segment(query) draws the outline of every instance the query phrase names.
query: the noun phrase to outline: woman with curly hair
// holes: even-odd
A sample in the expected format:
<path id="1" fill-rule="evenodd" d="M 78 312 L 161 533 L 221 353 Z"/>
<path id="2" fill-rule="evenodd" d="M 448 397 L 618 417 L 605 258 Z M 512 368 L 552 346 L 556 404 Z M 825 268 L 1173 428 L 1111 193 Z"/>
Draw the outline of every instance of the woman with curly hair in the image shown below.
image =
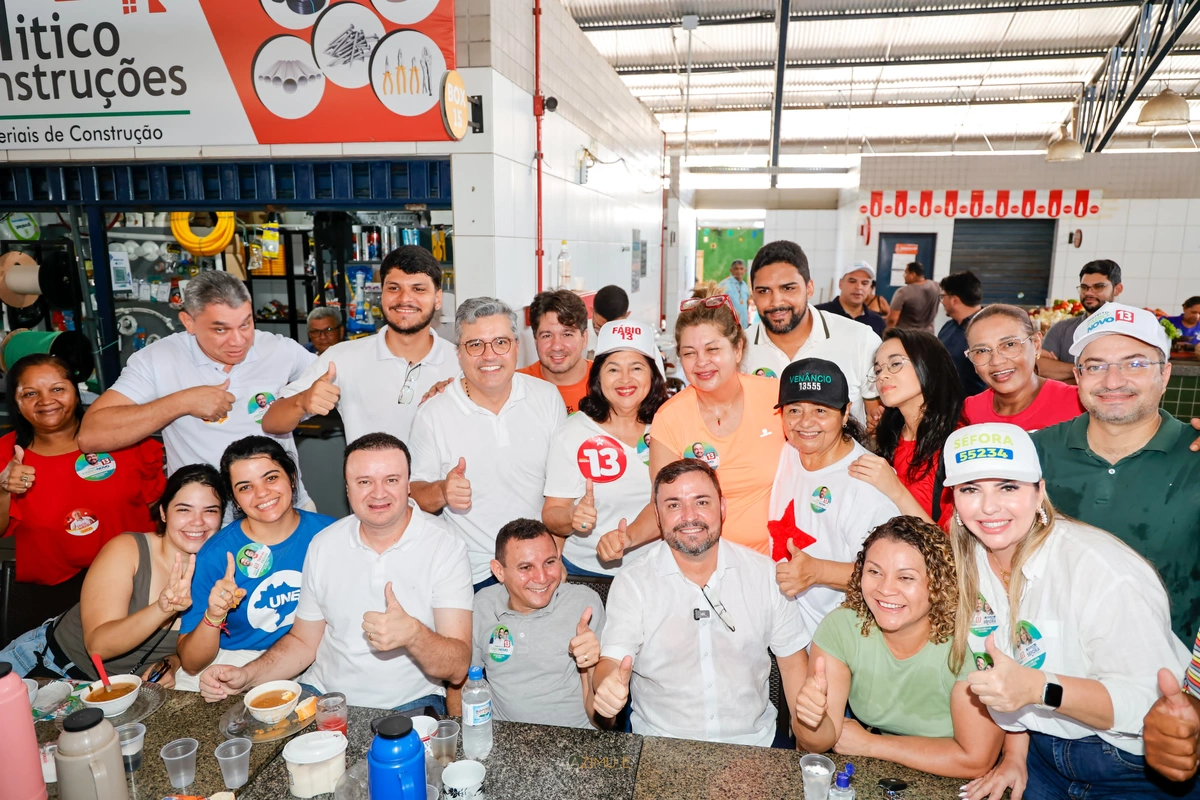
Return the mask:
<path id="1" fill-rule="evenodd" d="M 821 621 L 809 656 L 812 669 L 796 700 L 797 734 L 801 749 L 819 753 L 833 748 L 837 753 L 888 760 L 931 774 L 974 779 L 988 772 L 1000 752 L 1003 735 L 979 699 L 970 692 L 965 677 L 976 669 L 973 663 L 950 669 L 958 597 L 954 557 L 948 539 L 938 527 L 913 516 L 898 516 L 879 526 L 868 536 L 854 566 L 845 603 Z M 855 718 L 845 717 L 848 703 Z"/>

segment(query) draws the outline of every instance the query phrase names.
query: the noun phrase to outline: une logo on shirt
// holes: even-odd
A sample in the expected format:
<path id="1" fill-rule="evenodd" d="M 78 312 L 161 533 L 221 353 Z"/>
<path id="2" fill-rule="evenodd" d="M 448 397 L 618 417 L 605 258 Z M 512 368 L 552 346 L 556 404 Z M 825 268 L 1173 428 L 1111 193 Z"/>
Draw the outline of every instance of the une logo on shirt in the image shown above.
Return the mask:
<path id="1" fill-rule="evenodd" d="M 247 608 L 247 620 L 252 627 L 270 633 L 292 624 L 300 595 L 301 573 L 295 570 L 282 570 L 260 582 L 251 595 Z"/>

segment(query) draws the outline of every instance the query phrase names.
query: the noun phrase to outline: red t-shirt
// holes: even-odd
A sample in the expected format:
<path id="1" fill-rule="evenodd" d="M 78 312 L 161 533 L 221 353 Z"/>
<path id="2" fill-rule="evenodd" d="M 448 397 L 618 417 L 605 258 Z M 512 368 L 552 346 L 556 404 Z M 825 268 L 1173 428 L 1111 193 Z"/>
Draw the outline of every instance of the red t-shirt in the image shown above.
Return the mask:
<path id="1" fill-rule="evenodd" d="M 585 373 L 584 378 L 579 382 L 568 385 L 555 385 L 565 403 L 568 414 L 574 414 L 578 409 L 579 401 L 588 394 L 588 373 Z M 538 360 L 517 372 L 544 380 L 542 366 Z M 592 361 L 587 361 L 589 373 Z"/>
<path id="2" fill-rule="evenodd" d="M 90 565 L 104 544 L 125 532 L 151 532 L 156 530 L 148 506 L 160 497 L 166 481 L 163 469 L 163 445 L 149 438 L 136 445 L 107 453 L 83 455 L 80 451 L 56 456 L 41 456 L 25 448 L 23 464 L 35 468 L 35 479 L 29 491 L 11 496 L 10 520 L 4 536 L 15 536 L 17 581 L 53 585 L 66 581 Z M 16 434 L 12 432 L 0 438 L 0 464 L 7 464 L 13 456 Z"/>
<path id="3" fill-rule="evenodd" d="M 901 438 L 897 446 L 892 464 L 901 481 L 925 511 L 932 516 L 932 501 L 937 469 L 941 459 L 941 452 L 937 454 L 932 468 L 915 482 L 910 482 L 908 473 L 916 448 L 916 441 Z M 943 487 L 939 517 L 936 521 L 944 530 L 948 530 L 950 519 L 953 513 L 953 495 L 951 487 Z"/>
<path id="4" fill-rule="evenodd" d="M 964 416 L 969 424 L 996 422 L 1014 424 L 1028 432 L 1032 432 L 1070 420 L 1086 411 L 1080 402 L 1077 387 L 1047 378 L 1029 407 L 1015 415 L 1003 416 L 996 413 L 993 406 L 994 392 L 990 389 L 966 399 L 964 406 Z"/>

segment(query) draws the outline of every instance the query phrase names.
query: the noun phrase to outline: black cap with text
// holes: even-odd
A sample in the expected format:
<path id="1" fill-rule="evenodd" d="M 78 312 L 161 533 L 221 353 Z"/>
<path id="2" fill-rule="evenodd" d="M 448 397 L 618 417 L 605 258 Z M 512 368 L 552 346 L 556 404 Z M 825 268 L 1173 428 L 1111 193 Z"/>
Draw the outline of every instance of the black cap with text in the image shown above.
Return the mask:
<path id="1" fill-rule="evenodd" d="M 841 410 L 850 402 L 848 383 L 842 370 L 833 362 L 817 358 L 808 358 L 793 362 L 786 367 L 780 379 L 779 401 L 775 408 L 799 402 L 810 402 Z"/>

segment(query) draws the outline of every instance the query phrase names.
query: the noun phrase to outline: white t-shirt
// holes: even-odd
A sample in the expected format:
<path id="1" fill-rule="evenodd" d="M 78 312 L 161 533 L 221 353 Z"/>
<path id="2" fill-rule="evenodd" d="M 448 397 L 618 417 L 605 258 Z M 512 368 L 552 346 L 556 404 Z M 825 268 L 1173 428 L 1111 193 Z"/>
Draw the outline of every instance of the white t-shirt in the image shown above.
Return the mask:
<path id="1" fill-rule="evenodd" d="M 587 478 L 593 478 L 597 526 L 585 536 L 577 532 L 566 539 L 563 556 L 576 566 L 589 571 L 612 575 L 645 552 L 645 546 L 629 551 L 621 561 L 602 564 L 597 559 L 596 546 L 603 535 L 616 528 L 622 518 L 631 523 L 650 501 L 649 450 L 644 440 L 634 449 L 606 431 L 582 411 L 569 417 L 553 436 L 546 469 L 545 496 L 578 500 L 584 496 Z"/>
<path id="2" fill-rule="evenodd" d="M 814 322 L 807 340 L 791 358 L 771 340 L 761 321 L 747 329 L 747 346 L 739 369 L 745 374 L 760 374 L 775 378 L 779 377 L 788 364 L 804 358 L 819 358 L 831 361 L 840 367 L 847 378 L 852 414 L 860 421 L 865 423 L 864 399 L 878 398 L 877 390 L 867 377 L 873 365 L 875 352 L 881 343 L 880 337 L 868 326 L 856 321 L 810 307 Z"/>
<path id="3" fill-rule="evenodd" d="M 428 678 L 404 649 L 382 652 L 372 649 L 362 629 L 363 615 L 369 611 L 386 611 L 385 586 L 391 581 L 394 595 L 406 612 L 434 630 L 434 608 L 472 610 L 473 587 L 464 545 L 410 500 L 411 520 L 398 542 L 381 554 L 362 542 L 359 520 L 352 514 L 330 525 L 311 541 L 305 561 L 296 618 L 311 621 L 325 621 L 326 627 L 314 662 L 299 680 L 325 691 L 344 692 L 350 705 L 372 708 L 393 708 L 429 694 L 446 694 L 442 681 Z"/>
<path id="4" fill-rule="evenodd" d="M 724 539 L 718 541 L 717 565 L 707 584 L 731 619 L 736 631 L 730 631 L 706 598 L 702 589 L 682 574 L 668 544 L 660 539 L 647 546 L 648 553 L 623 569 L 613 580 L 606 605 L 607 617 L 602 639 L 602 656 L 620 661 L 627 655 L 633 658 L 631 685 L 633 733 L 768 747 L 774 738 L 776 710 L 769 698 L 770 651 L 781 658 L 802 650 L 807 639 L 799 612 L 776 588 L 774 564 L 765 556 Z"/>
<path id="5" fill-rule="evenodd" d="M 517 518 L 541 519 L 547 458 L 553 433 L 566 419 L 566 408 L 556 387 L 539 379 L 515 372 L 510 395 L 498 415 L 480 407 L 467 397 L 460 381 L 455 381 L 441 394 L 429 400 L 418 409 L 409 445 L 412 453 L 412 481 L 434 482 L 442 480 L 462 457 L 466 460 L 465 476 L 471 482 L 472 506 L 464 513 L 445 508 L 442 513 L 447 525 L 462 537 L 470 558 L 474 583 L 483 582 L 490 574 L 490 561 L 494 558 L 496 534 L 502 526 Z"/>
<path id="6" fill-rule="evenodd" d="M 414 365 L 393 354 L 387 345 L 385 328 L 374 335 L 338 343 L 327 350 L 294 381 L 282 389 L 281 397 L 292 397 L 309 389 L 316 380 L 325 375 L 331 360 L 336 366 L 335 384 L 341 391 L 338 407 L 343 423 L 346 443 L 350 443 L 366 433 L 386 432 L 407 443 L 410 437 L 412 425 L 422 397 L 436 383 L 461 374 L 454 345 L 438 336 L 431 328 L 432 348 L 422 361 Z M 407 403 L 400 402 L 402 396 L 409 398 Z"/>
<path id="7" fill-rule="evenodd" d="M 873 485 L 850 476 L 848 468 L 853 461 L 868 451 L 855 441 L 852 451 L 844 458 L 820 470 L 810 472 L 804 468 L 797 450 L 789 444 L 782 451 L 770 501 L 770 520 L 784 520 L 789 505 L 793 506 L 795 526 L 816 540 L 802 549 L 811 557 L 852 564 L 856 559 L 863 542 L 874 528 L 901 513 L 894 503 Z M 815 585 L 793 598 L 804 619 L 807 638 L 810 642 L 820 622 L 844 601 L 845 593 L 827 586 Z"/>
<path id="8" fill-rule="evenodd" d="M 185 465 L 203 462 L 218 467 L 225 448 L 234 441 L 252 435 L 270 436 L 275 439 L 299 462 L 292 434 L 275 436 L 262 431 L 261 422 L 269 404 L 281 395 L 284 386 L 297 379 L 316 357 L 295 341 L 266 331 L 255 330 L 253 343 L 243 361 L 225 372 L 224 367 L 203 353 L 192 334 L 181 332 L 163 338 L 131 356 L 112 389 L 140 406 L 179 391 L 203 385 L 219 386 L 229 379 L 228 391 L 237 397 L 233 408 L 222 421 L 210 423 L 193 416 L 182 416 L 169 424 L 162 430 L 168 475 Z M 297 486 L 298 504 L 307 503 L 308 497 L 301 480 Z"/>
<path id="9" fill-rule="evenodd" d="M 1044 545 L 1021 567 L 1026 583 L 1018 613 L 1019 647 L 1011 646 L 1010 609 L 1005 589 L 990 567 L 986 550 L 977 544 L 974 549 L 980 584 L 975 613 L 969 628 L 967 660 L 972 661 L 985 654 L 985 638 L 992 633 L 997 647 L 1024 665 L 1062 676 L 1099 680 L 1109 692 L 1115 720 L 1111 730 L 1096 730 L 1062 714 L 1028 705 L 1013 713 L 990 712 L 997 725 L 1009 731 L 1035 731 L 1065 739 L 1080 739 L 1095 735 L 1119 749 L 1143 756 L 1142 720 L 1158 697 L 1157 672 L 1163 666 L 1172 670 L 1181 683 L 1192 655 L 1172 631 L 1168 596 L 1155 569 L 1116 537 L 1080 522 L 1059 518 Z"/>

